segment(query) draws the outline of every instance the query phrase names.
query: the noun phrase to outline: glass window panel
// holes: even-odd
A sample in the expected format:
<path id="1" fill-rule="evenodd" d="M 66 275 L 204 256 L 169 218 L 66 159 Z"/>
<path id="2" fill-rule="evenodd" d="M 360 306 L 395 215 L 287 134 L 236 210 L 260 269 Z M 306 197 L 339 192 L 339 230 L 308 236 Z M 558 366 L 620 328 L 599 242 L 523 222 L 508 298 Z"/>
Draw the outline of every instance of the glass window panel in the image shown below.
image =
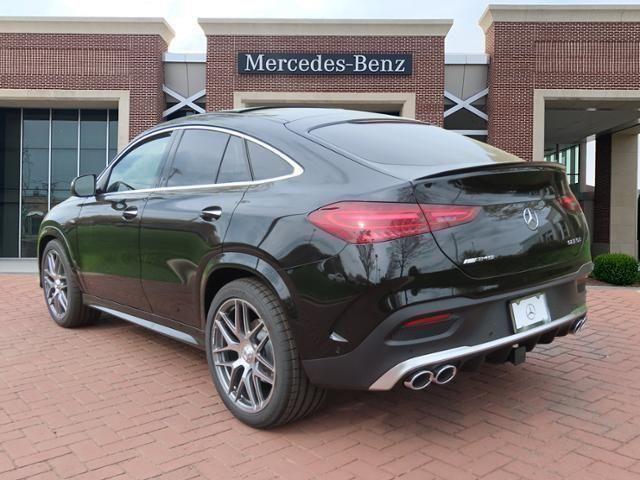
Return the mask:
<path id="1" fill-rule="evenodd" d="M 109 110 L 109 127 L 108 150 L 109 148 L 108 157 L 108 162 L 110 163 L 116 155 L 118 147 L 118 110 Z"/>
<path id="2" fill-rule="evenodd" d="M 22 170 L 21 253 L 21 257 L 36 257 L 36 240 L 39 227 L 48 208 L 49 174 L 49 110 L 40 110 L 24 109 L 23 133 Z"/>
<path id="3" fill-rule="evenodd" d="M 70 194 L 69 190 L 71 181 L 77 174 L 78 123 L 78 110 L 53 110 L 52 115 L 52 138 L 51 142 L 52 146 L 51 159 L 51 205 L 53 206 L 68 198 Z"/>
<path id="4" fill-rule="evenodd" d="M 181 186 L 211 184 L 215 183 L 216 178 L 229 136 L 224 133 L 213 131 L 193 129 L 184 131 L 180 144 L 176 151 L 174 159 L 169 172 L 167 182 L 167 186 Z"/>
<path id="5" fill-rule="evenodd" d="M 170 138 L 170 134 L 164 134 L 155 137 L 136 147 L 120 159 L 116 165 L 112 168 L 107 188 L 107 192 L 135 190 L 154 187 L 157 183 L 160 168 L 165 155 Z"/>
<path id="6" fill-rule="evenodd" d="M 23 144 L 23 148 L 40 148 L 49 149 L 49 117 L 50 113 L 49 109 L 24 109 L 24 123 Z"/>
<path id="7" fill-rule="evenodd" d="M 228 142 L 216 183 L 220 183 L 243 182 L 251 180 L 251 175 L 247 161 L 244 141 L 238 137 L 232 136 Z"/>
<path id="8" fill-rule="evenodd" d="M 81 149 L 80 158 L 80 170 L 79 175 L 92 174 L 98 175 L 105 168 L 106 158 L 106 151 L 103 149 Z"/>
<path id="9" fill-rule="evenodd" d="M 452 130 L 483 130 L 487 129 L 487 121 L 481 118 L 474 113 L 465 109 L 461 109 L 444 118 L 444 128 Z"/>
<path id="10" fill-rule="evenodd" d="M 487 107 L 486 103 L 487 97 L 486 95 L 482 97 L 481 97 L 470 104 L 473 106 L 484 113 L 487 113 Z"/>
<path id="11" fill-rule="evenodd" d="M 293 170 L 290 164 L 274 153 L 259 145 L 253 142 L 249 141 L 247 145 L 253 175 L 255 180 L 261 180 L 283 176 L 290 174 Z"/>
<path id="12" fill-rule="evenodd" d="M 78 110 L 75 109 L 71 110 L 52 110 L 52 148 L 67 148 L 77 150 L 78 144 L 77 132 L 78 126 Z"/>
<path id="13" fill-rule="evenodd" d="M 80 175 L 89 174 L 98 174 L 105 168 L 107 159 L 107 110 L 81 110 L 80 115 Z"/>
<path id="14" fill-rule="evenodd" d="M 70 196 L 70 182 L 76 177 L 77 167 L 77 151 L 74 149 L 52 149 L 51 195 L 51 203 L 52 207 L 63 201 Z"/>
<path id="15" fill-rule="evenodd" d="M 18 226 L 19 222 L 20 141 L 20 109 L 7 109 L 1 108 L 0 113 L 0 257 L 17 257 L 19 236 Z"/>

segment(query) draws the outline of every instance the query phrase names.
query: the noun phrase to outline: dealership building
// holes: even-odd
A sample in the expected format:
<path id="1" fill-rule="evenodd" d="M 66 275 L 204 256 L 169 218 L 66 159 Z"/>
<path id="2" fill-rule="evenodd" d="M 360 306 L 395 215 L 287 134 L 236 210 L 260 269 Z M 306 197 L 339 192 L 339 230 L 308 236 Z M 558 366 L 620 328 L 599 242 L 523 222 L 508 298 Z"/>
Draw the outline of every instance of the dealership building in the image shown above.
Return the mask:
<path id="1" fill-rule="evenodd" d="M 485 34 L 485 54 L 445 54 L 444 40 L 453 22 L 449 20 L 347 20 L 199 19 L 199 23 L 208 41 L 205 55 L 166 52 L 174 32 L 162 18 L 98 18 L 0 17 L 0 258 L 34 258 L 38 227 L 48 210 L 68 196 L 70 180 L 78 174 L 99 173 L 134 136 L 161 121 L 195 113 L 247 107 L 294 105 L 332 106 L 389 113 L 428 122 L 492 144 L 528 160 L 560 162 L 566 165 L 568 178 L 590 221 L 594 252 L 615 251 L 638 255 L 638 135 L 640 131 L 640 6 L 490 6 L 478 21 Z M 594 151 L 595 185 L 588 185 L 587 172 L 590 148 Z"/>

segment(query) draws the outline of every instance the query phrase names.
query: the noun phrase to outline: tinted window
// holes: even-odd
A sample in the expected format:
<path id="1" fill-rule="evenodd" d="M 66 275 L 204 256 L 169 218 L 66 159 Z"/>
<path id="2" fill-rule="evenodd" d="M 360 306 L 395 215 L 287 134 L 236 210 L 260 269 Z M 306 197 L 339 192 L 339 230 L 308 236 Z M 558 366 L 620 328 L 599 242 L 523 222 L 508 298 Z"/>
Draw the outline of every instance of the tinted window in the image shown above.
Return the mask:
<path id="1" fill-rule="evenodd" d="M 260 180 L 279 177 L 290 174 L 293 170 L 290 164 L 280 157 L 271 151 L 253 142 L 250 141 L 246 143 L 253 173 L 254 180 Z"/>
<path id="2" fill-rule="evenodd" d="M 80 113 L 80 168 L 79 175 L 101 172 L 105 168 L 107 161 L 107 110 L 82 110 Z"/>
<path id="3" fill-rule="evenodd" d="M 211 184 L 215 183 L 216 178 L 229 136 L 220 132 L 205 130 L 194 129 L 184 131 L 182 138 L 178 147 L 170 170 L 168 175 L 167 186 L 181 186 Z"/>
<path id="4" fill-rule="evenodd" d="M 365 160 L 382 164 L 428 166 L 442 165 L 443 152 L 446 152 L 447 166 L 465 165 L 472 155 L 482 154 L 488 161 L 483 163 L 513 162 L 519 160 L 509 155 L 505 155 L 489 146 L 469 139 L 462 139 L 458 134 L 425 124 L 398 122 L 352 122 L 331 125 L 314 129 L 311 134 Z"/>
<path id="5" fill-rule="evenodd" d="M 217 183 L 243 182 L 250 181 L 251 177 L 246 156 L 244 141 L 240 137 L 231 136 L 228 143 L 223 159 L 217 181 Z"/>
<path id="6" fill-rule="evenodd" d="M 136 147 L 121 158 L 111 171 L 107 188 L 107 192 L 135 190 L 155 187 L 157 181 L 160 167 L 169 143 L 170 134 L 164 134 L 155 137 Z"/>

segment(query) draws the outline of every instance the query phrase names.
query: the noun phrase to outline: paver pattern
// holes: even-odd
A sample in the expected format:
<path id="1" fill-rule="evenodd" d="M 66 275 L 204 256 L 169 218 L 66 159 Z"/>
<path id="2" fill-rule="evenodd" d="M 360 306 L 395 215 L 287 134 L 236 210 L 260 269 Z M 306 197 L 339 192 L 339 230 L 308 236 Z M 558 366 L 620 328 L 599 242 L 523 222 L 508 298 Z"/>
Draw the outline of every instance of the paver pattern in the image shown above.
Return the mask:
<path id="1" fill-rule="evenodd" d="M 332 392 L 325 408 L 309 419 L 271 431 L 255 431 L 241 424 L 226 411 L 210 380 L 204 353 L 133 325 L 105 316 L 97 325 L 75 330 L 60 329 L 48 317 L 35 275 L 0 275 L 2 290 L 0 294 L 0 480 L 66 478 L 82 479 L 141 478 L 186 479 L 196 478 L 387 479 L 544 479 L 640 479 L 640 291 L 631 289 L 589 288 L 590 320 L 582 335 L 565 337 L 530 354 L 524 365 L 484 365 L 478 372 L 460 374 L 451 384 L 416 393 L 402 388 L 387 393 Z"/>

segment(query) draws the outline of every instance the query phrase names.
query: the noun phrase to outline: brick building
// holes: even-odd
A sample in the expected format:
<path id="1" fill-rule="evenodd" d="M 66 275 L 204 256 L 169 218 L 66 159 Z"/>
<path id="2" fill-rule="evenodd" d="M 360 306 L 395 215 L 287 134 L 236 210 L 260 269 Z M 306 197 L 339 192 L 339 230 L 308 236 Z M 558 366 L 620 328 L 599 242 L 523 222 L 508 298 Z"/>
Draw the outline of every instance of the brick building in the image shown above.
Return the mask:
<path id="1" fill-rule="evenodd" d="M 596 250 L 615 250 L 637 254 L 637 140 L 640 103 L 640 6 L 514 6 L 490 6 L 479 21 L 486 34 L 486 55 L 445 55 L 444 39 L 453 22 L 446 20 L 271 20 L 199 19 L 207 41 L 206 55 L 166 53 L 173 32 L 163 19 L 0 18 L 0 258 L 33 257 L 36 231 L 47 210 L 67 197 L 69 181 L 77 174 L 100 171 L 133 136 L 162 120 L 206 111 L 268 105 L 327 105 L 389 113 L 430 122 L 495 145 L 529 160 L 558 161 L 566 165 L 569 179 L 591 221 Z M 587 143 L 595 139 L 596 189 L 586 183 Z"/>

